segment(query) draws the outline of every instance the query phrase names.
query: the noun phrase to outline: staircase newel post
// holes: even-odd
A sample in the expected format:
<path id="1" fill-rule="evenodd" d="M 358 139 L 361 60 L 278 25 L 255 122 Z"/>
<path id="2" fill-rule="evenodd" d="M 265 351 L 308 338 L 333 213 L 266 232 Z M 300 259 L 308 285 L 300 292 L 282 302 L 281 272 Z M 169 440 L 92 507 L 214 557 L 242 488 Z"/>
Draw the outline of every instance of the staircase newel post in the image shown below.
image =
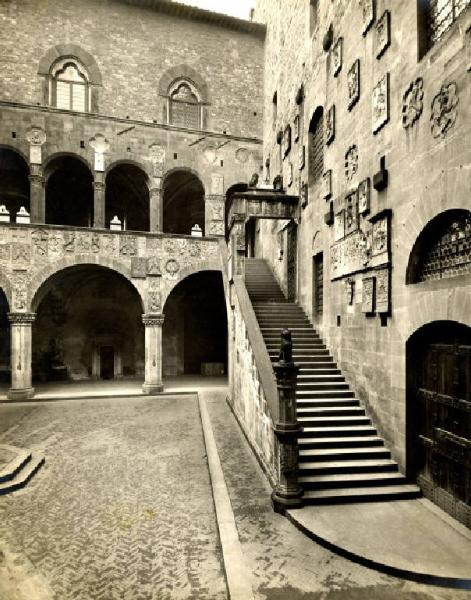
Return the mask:
<path id="1" fill-rule="evenodd" d="M 292 360 L 292 354 L 291 333 L 285 329 L 282 333 L 282 343 L 279 362 L 274 365 L 278 392 L 278 419 L 274 425 L 274 430 L 278 443 L 278 482 L 271 496 L 273 507 L 276 512 L 283 513 L 286 509 L 300 508 L 303 503 L 303 490 L 298 481 L 298 467 L 299 457 L 298 436 L 302 432 L 302 428 L 297 420 L 296 399 L 296 387 L 299 368 Z"/>

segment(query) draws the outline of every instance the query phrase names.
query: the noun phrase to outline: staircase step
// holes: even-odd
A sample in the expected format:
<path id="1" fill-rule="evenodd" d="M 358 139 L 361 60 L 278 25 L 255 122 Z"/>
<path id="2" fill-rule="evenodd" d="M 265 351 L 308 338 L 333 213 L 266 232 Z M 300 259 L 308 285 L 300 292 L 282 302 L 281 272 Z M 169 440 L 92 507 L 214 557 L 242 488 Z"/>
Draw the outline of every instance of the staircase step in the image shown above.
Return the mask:
<path id="1" fill-rule="evenodd" d="M 329 375 L 321 374 L 304 374 L 300 372 L 298 376 L 298 382 L 300 385 L 311 382 L 316 383 L 325 383 L 329 382 L 336 383 L 341 383 L 345 382 L 344 376 L 340 374 L 327 374 Z"/>
<path id="2" fill-rule="evenodd" d="M 304 431 L 305 432 L 309 432 L 312 437 L 317 439 L 325 437 L 339 437 L 362 436 L 373 436 L 377 435 L 376 429 L 372 426 L 359 426 L 337 427 L 315 427 L 311 426 L 311 419 L 302 417 L 297 419 L 302 426 Z"/>
<path id="3" fill-rule="evenodd" d="M 310 490 L 305 493 L 303 497 L 304 503 L 308 505 L 359 502 L 368 502 L 416 498 L 421 496 L 421 492 L 417 485 L 405 484 L 407 485 L 396 485 L 377 487 L 370 487 L 330 490 Z"/>
<path id="4" fill-rule="evenodd" d="M 380 437 L 374 436 L 361 436 L 356 437 L 352 436 L 338 437 L 325 437 L 318 438 L 312 436 L 312 432 L 308 430 L 304 430 L 299 436 L 298 440 L 299 448 L 306 449 L 333 449 L 356 448 L 384 447 L 384 442 Z"/>
<path id="5" fill-rule="evenodd" d="M 347 426 L 370 425 L 370 419 L 366 416 L 343 416 L 319 417 L 317 413 L 310 408 L 298 409 L 298 417 L 309 417 L 311 425 L 315 427 L 320 427 L 325 426 L 330 427 L 343 426 Z"/>
<path id="6" fill-rule="evenodd" d="M 339 407 L 359 407 L 360 404 L 357 398 L 351 397 L 353 398 L 327 398 L 317 399 L 305 398 L 297 399 L 298 414 L 300 409 L 314 408 L 318 408 Z"/>
<path id="7" fill-rule="evenodd" d="M 316 474 L 337 474 L 360 473 L 389 472 L 397 471 L 398 467 L 397 463 L 391 459 L 357 459 L 355 460 L 316 461 L 307 460 L 300 462 L 300 470 L 305 476 L 307 473 Z"/>
<path id="8" fill-rule="evenodd" d="M 300 449 L 299 458 L 300 462 L 313 462 L 317 460 L 324 462 L 330 460 L 335 461 L 340 459 L 349 460 L 356 458 L 390 458 L 390 451 L 383 447 L 362 447 L 360 448 L 346 448 L 324 449 Z"/>
<path id="9" fill-rule="evenodd" d="M 370 473 L 336 474 L 310 475 L 300 474 L 299 483 L 306 489 L 331 489 L 365 487 L 389 485 L 403 485 L 408 483 L 406 478 L 400 472 L 374 472 Z"/>
<path id="10" fill-rule="evenodd" d="M 339 382 L 331 381 L 326 381 L 322 382 L 316 381 L 298 381 L 297 388 L 298 391 L 301 392 L 312 390 L 313 391 L 342 391 L 349 390 L 350 392 L 349 386 L 346 382 L 338 381 Z"/>
<path id="11" fill-rule="evenodd" d="M 0 495 L 4 495 L 22 488 L 27 484 L 34 475 L 45 462 L 45 457 L 41 454 L 33 453 L 30 459 L 19 472 L 17 472 L 13 479 L 0 483 Z"/>

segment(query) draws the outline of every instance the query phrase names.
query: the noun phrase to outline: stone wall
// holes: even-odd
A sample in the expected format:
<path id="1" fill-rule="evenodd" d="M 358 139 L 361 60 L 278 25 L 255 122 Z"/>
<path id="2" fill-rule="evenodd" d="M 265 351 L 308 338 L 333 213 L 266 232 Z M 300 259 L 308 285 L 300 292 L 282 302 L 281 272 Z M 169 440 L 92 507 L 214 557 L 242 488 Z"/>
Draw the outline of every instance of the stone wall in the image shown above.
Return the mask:
<path id="1" fill-rule="evenodd" d="M 405 344 L 410 335 L 424 323 L 445 318 L 470 324 L 470 276 L 454 277 L 440 281 L 406 285 L 406 270 L 410 252 L 419 233 L 433 217 L 450 208 L 468 208 L 471 183 L 470 53 L 470 11 L 465 11 L 445 35 L 422 57 L 418 56 L 422 35 L 418 2 L 377 0 L 375 18 L 363 17 L 362 7 L 370 2 L 321 2 L 317 23 L 310 32 L 310 3 L 306 0 L 281 3 L 258 0 L 255 17 L 267 24 L 264 130 L 264 161 L 270 157 L 271 178 L 281 171 L 288 193 L 301 192 L 303 182 L 308 185 L 307 204 L 299 211 L 298 300 L 312 317 L 312 256 L 322 251 L 324 258 L 324 314 L 318 326 L 356 392 L 362 398 L 402 467 L 405 463 Z M 310 118 L 319 105 L 324 108 L 324 171 L 331 174 L 314 182 L 308 175 Z M 374 259 L 372 248 L 375 216 L 391 210 L 390 233 L 384 240 L 390 251 Z M 360 184 L 370 179 L 370 203 L 360 213 L 351 210 L 351 197 L 358 207 Z M 293 132 L 291 148 L 277 142 L 277 134 L 285 132 L 288 124 L 295 133 L 297 114 L 301 124 L 298 142 Z M 370 277 L 375 277 L 382 294 L 377 308 L 368 310 Z M 381 170 L 381 156 L 388 174 L 388 185 L 381 192 L 373 188 L 373 176 Z M 332 45 L 327 52 L 323 50 L 323 39 L 332 25 Z M 333 131 L 327 139 L 328 119 L 335 111 Z M 304 86 L 304 102 L 296 104 L 297 91 Z M 277 91 L 277 117 L 273 118 L 273 94 Z M 382 279 L 379 268 L 390 270 L 390 279 Z M 359 66 L 359 86 L 355 85 L 355 68 Z M 305 164 L 302 168 L 302 146 L 305 146 Z M 265 241 L 266 249 L 274 243 Z"/>
<path id="2" fill-rule="evenodd" d="M 8 0 L 0 3 L 0 21 L 4 34 L 0 41 L 2 67 L 0 99 L 35 105 L 44 103 L 44 78 L 37 73 L 41 59 L 56 45 L 77 45 L 92 56 L 101 76 L 101 84 L 97 89 L 97 112 L 122 118 L 162 122 L 167 100 L 161 95 L 160 85 L 167 73 L 183 66 L 192 69 L 207 87 L 208 98 L 206 129 L 240 135 L 259 135 L 262 105 L 263 31 L 250 32 L 199 19 L 166 14 L 157 8 L 142 7 L 117 1 L 79 0 L 72 2 L 65 0 L 27 0 L 19 2 Z"/>

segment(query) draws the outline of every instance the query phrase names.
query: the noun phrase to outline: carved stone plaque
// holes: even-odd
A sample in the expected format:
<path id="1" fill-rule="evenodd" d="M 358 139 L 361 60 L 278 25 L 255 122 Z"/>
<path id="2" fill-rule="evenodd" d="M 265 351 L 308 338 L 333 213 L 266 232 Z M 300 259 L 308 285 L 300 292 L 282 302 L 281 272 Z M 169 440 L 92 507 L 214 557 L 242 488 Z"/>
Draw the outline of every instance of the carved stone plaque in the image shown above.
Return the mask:
<path id="1" fill-rule="evenodd" d="M 367 277 L 363 279 L 363 287 L 362 308 L 362 312 L 368 314 L 374 313 L 375 307 L 375 277 Z"/>
<path id="2" fill-rule="evenodd" d="M 334 240 L 339 241 L 344 238 L 345 234 L 344 221 L 345 216 L 345 212 L 342 208 L 342 210 L 336 213 L 334 219 Z"/>
<path id="3" fill-rule="evenodd" d="M 335 136 L 335 105 L 332 105 L 328 110 L 326 116 L 326 144 L 328 145 L 334 140 Z"/>
<path id="4" fill-rule="evenodd" d="M 156 257 L 149 257 L 147 260 L 147 275 L 155 277 L 156 276 L 160 276 L 161 274 L 161 263 L 160 258 Z"/>
<path id="5" fill-rule="evenodd" d="M 372 117 L 373 121 L 372 126 L 373 133 L 375 134 L 389 121 L 389 73 L 386 73 L 379 81 L 373 89 L 372 98 Z"/>
<path id="6" fill-rule="evenodd" d="M 356 145 L 352 145 L 347 151 L 345 157 L 345 174 L 347 181 L 351 181 L 356 174 L 358 170 L 358 150 Z"/>
<path id="7" fill-rule="evenodd" d="M 433 138 L 445 137 L 447 133 L 455 123 L 457 115 L 458 96 L 457 95 L 457 84 L 453 82 L 447 85 L 443 84 L 439 92 L 434 98 L 432 103 L 431 124 L 431 130 Z"/>
<path id="8" fill-rule="evenodd" d="M 347 76 L 348 102 L 348 109 L 351 110 L 355 105 L 358 101 L 360 97 L 360 62 L 358 58 L 352 65 L 349 70 Z"/>
<path id="9" fill-rule="evenodd" d="M 348 235 L 353 232 L 357 230 L 359 226 L 358 205 L 358 199 L 356 190 L 346 196 L 345 203 L 345 235 Z"/>
<path id="10" fill-rule="evenodd" d="M 411 82 L 404 94 L 403 98 L 402 117 L 403 127 L 406 129 L 413 126 L 416 121 L 420 118 L 423 110 L 423 98 L 424 94 L 423 89 L 423 79 L 419 76 L 415 81 Z"/>
<path id="11" fill-rule="evenodd" d="M 362 16 L 362 22 L 363 28 L 362 32 L 364 37 L 368 31 L 371 27 L 375 19 L 375 8 L 376 0 L 361 0 Z"/>
<path id="12" fill-rule="evenodd" d="M 323 198 L 327 200 L 331 198 L 332 194 L 332 170 L 328 169 L 330 170 L 325 171 L 323 174 L 322 182 Z"/>
<path id="13" fill-rule="evenodd" d="M 124 236 L 120 236 L 120 254 L 126 256 L 133 256 L 137 254 L 137 241 L 135 237 L 127 235 L 122 235 Z"/>
<path id="14" fill-rule="evenodd" d="M 300 171 L 304 169 L 305 165 L 305 145 L 301 145 L 299 148 L 298 168 Z"/>
<path id="15" fill-rule="evenodd" d="M 377 59 L 381 58 L 381 57 L 385 52 L 390 45 L 391 41 L 390 24 L 390 13 L 387 9 L 383 14 L 378 20 L 375 30 L 375 52 Z"/>
<path id="16" fill-rule="evenodd" d="M 134 278 L 145 278 L 147 274 L 147 262 L 146 258 L 142 257 L 131 257 L 131 276 Z"/>
<path id="17" fill-rule="evenodd" d="M 332 48 L 332 52 L 333 72 L 334 76 L 337 76 L 340 72 L 342 67 L 343 53 L 343 38 L 339 37 L 335 43 Z"/>
<path id="18" fill-rule="evenodd" d="M 283 154 L 285 158 L 289 153 L 291 149 L 291 139 L 292 135 L 291 126 L 287 125 L 284 130 L 283 137 Z"/>
<path id="19" fill-rule="evenodd" d="M 224 179 L 223 175 L 217 174 L 213 174 L 211 177 L 211 194 L 216 195 L 223 195 L 224 193 Z"/>
<path id="20" fill-rule="evenodd" d="M 359 213 L 362 215 L 368 214 L 370 210 L 370 180 L 371 179 L 367 178 L 361 182 L 358 187 L 358 197 Z"/>
<path id="21" fill-rule="evenodd" d="M 388 313 L 390 310 L 390 273 L 389 268 L 376 270 L 375 275 L 376 275 L 375 306 L 376 312 L 381 313 Z"/>
<path id="22" fill-rule="evenodd" d="M 372 247 L 371 252 L 373 256 L 385 255 L 386 260 L 388 258 L 389 244 L 389 220 L 388 216 L 384 216 L 373 223 L 372 236 Z"/>

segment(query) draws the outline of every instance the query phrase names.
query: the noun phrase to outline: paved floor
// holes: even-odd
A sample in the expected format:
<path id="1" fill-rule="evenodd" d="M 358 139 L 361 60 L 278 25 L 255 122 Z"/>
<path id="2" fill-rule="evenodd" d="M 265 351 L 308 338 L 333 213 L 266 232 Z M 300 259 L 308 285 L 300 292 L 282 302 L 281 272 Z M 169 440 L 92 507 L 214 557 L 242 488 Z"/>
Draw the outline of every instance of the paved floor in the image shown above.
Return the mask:
<path id="1" fill-rule="evenodd" d="M 25 490 L 0 498 L 0 600 L 184 600 L 227 599 L 226 587 L 196 397 L 187 394 L 174 397 L 100 399 L 0 405 L 0 443 L 13 443 L 46 451 L 47 463 Z M 460 600 L 471 597 L 467 592 L 410 583 L 381 574 L 341 558 L 310 541 L 285 518 L 271 511 L 268 486 L 226 403 L 224 390 L 205 388 L 204 393 L 243 552 L 252 571 L 255 600 Z"/>

